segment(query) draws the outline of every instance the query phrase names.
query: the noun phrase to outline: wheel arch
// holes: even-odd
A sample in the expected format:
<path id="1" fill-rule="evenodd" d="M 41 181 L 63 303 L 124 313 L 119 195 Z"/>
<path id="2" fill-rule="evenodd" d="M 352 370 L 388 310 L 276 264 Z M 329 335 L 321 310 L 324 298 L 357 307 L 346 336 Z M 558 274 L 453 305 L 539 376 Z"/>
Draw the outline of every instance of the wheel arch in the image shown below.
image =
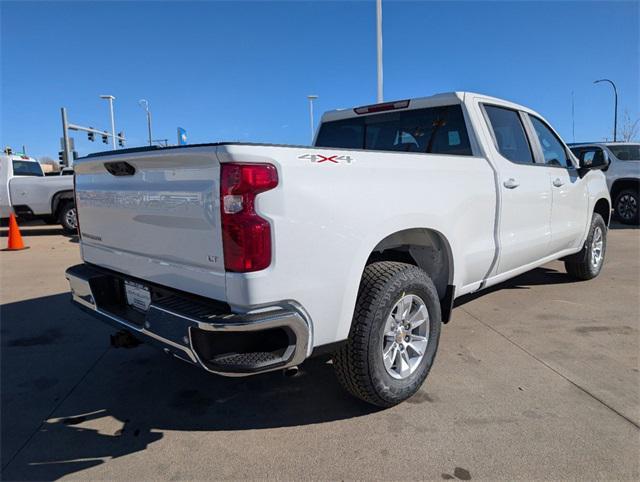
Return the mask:
<path id="1" fill-rule="evenodd" d="M 370 253 L 365 266 L 378 261 L 398 261 L 414 265 L 425 271 L 433 281 L 440 299 L 442 311 L 442 318 L 445 323 L 449 321 L 454 294 L 453 280 L 454 270 L 453 256 L 451 246 L 446 237 L 439 231 L 429 228 L 412 228 L 398 231 L 388 235 L 377 244 Z"/>
<path id="2" fill-rule="evenodd" d="M 636 178 L 619 178 L 614 181 L 611 188 L 611 196 L 612 202 L 615 202 L 615 199 L 620 192 L 625 189 L 640 189 L 640 179 Z"/>
<path id="3" fill-rule="evenodd" d="M 611 206 L 609 202 L 606 198 L 601 198 L 596 201 L 594 208 L 594 213 L 600 214 L 604 220 L 606 225 L 608 226 L 610 221 L 611 213 Z"/>
<path id="4" fill-rule="evenodd" d="M 74 201 L 74 195 L 73 190 L 63 190 L 65 191 L 60 191 L 54 194 L 52 198 L 51 205 L 51 214 L 55 216 L 58 214 L 58 209 L 67 201 Z"/>

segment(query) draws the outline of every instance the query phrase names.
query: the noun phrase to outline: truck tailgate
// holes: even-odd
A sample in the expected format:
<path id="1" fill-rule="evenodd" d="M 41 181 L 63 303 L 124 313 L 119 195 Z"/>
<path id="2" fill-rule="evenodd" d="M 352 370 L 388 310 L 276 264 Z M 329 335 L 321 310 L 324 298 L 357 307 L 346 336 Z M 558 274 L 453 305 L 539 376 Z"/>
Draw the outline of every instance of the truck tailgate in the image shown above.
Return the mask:
<path id="1" fill-rule="evenodd" d="M 219 210 L 219 166 L 214 147 L 187 148 L 92 157 L 78 160 L 75 166 L 76 178 L 76 198 L 80 228 L 83 259 L 88 262 L 142 279 L 219 300 L 225 300 L 225 276 Z"/>

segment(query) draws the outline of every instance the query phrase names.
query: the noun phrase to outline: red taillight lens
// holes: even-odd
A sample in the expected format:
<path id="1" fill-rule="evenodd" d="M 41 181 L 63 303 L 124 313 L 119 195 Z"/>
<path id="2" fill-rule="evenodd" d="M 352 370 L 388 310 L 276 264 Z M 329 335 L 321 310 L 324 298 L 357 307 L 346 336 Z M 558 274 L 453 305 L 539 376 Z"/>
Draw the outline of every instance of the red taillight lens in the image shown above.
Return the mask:
<path id="1" fill-rule="evenodd" d="M 278 183 L 277 170 L 272 164 L 246 164 L 228 163 L 221 165 L 221 181 L 220 188 L 222 235 L 225 267 L 226 271 L 241 272 L 248 272 L 261 270 L 267 268 L 271 263 L 271 231 L 269 222 L 255 213 L 255 198 L 257 194 L 275 188 Z"/>
<path id="2" fill-rule="evenodd" d="M 76 222 L 77 234 L 81 240 L 80 225 L 78 210 L 78 202 L 76 187 L 76 175 L 74 172 L 73 179 L 73 186 L 74 202 L 75 208 Z"/>
<path id="3" fill-rule="evenodd" d="M 355 108 L 354 110 L 356 114 L 366 114 L 387 111 L 391 110 L 407 108 L 410 102 L 409 100 L 401 100 L 403 101 L 398 101 L 372 105 Z"/>

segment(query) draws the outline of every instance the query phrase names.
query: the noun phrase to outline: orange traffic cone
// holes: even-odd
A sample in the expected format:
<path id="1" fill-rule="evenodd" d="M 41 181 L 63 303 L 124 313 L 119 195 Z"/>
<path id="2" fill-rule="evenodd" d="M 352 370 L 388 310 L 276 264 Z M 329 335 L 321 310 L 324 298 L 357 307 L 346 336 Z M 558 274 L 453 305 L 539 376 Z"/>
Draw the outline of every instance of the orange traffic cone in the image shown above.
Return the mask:
<path id="1" fill-rule="evenodd" d="M 9 226 L 8 241 L 7 248 L 2 251 L 8 251 L 29 249 L 25 247 L 23 241 L 14 213 L 11 213 L 10 216 Z"/>

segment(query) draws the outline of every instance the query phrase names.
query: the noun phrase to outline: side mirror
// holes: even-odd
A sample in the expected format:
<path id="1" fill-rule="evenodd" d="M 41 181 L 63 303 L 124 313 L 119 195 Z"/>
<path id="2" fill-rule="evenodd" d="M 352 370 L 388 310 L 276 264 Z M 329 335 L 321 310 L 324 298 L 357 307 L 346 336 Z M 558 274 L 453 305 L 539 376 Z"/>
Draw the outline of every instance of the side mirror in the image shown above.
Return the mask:
<path id="1" fill-rule="evenodd" d="M 580 169 L 585 171 L 594 169 L 605 170 L 609 167 L 609 158 L 607 153 L 601 150 L 599 151 L 587 151 L 582 154 L 579 159 L 579 163 Z"/>

